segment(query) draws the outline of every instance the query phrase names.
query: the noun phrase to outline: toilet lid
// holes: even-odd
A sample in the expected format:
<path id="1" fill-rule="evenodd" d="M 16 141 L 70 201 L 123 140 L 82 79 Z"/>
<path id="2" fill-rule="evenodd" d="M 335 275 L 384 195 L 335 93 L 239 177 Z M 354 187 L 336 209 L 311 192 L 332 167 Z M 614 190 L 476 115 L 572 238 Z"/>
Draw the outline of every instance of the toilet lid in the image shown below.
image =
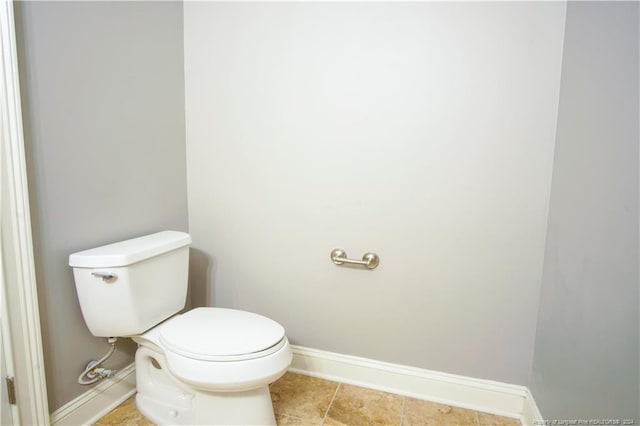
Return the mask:
<path id="1" fill-rule="evenodd" d="M 216 360 L 227 357 L 236 358 L 240 355 L 250 354 L 263 351 L 272 347 L 281 341 L 285 335 L 284 328 L 275 321 L 260 315 L 244 311 L 220 308 L 197 308 L 183 314 L 162 326 L 159 331 L 161 343 L 170 351 L 191 358 L 205 360 Z"/>

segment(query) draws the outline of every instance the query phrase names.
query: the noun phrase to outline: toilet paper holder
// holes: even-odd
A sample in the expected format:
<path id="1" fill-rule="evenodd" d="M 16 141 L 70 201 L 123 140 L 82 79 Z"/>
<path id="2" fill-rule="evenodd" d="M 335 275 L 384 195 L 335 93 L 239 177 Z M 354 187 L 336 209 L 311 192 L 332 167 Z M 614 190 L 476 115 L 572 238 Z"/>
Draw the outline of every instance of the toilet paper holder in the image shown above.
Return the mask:
<path id="1" fill-rule="evenodd" d="M 338 265 L 347 264 L 351 264 L 364 266 L 368 269 L 372 269 L 376 268 L 379 264 L 379 257 L 377 254 L 369 252 L 362 255 L 362 260 L 352 259 L 347 258 L 347 254 L 343 249 L 336 248 L 331 251 L 330 257 L 334 264 Z"/>

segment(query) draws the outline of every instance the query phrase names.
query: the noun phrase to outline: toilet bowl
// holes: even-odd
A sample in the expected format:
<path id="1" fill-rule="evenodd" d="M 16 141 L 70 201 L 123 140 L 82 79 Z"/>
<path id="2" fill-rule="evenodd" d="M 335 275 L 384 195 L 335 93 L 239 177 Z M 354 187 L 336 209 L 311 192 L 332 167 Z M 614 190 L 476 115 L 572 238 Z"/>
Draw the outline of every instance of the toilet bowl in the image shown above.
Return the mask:
<path id="1" fill-rule="evenodd" d="M 197 308 L 181 314 L 176 314 L 185 304 L 190 236 L 182 232 L 166 231 L 72 254 L 68 262 L 73 268 L 77 291 L 84 319 L 93 335 L 105 337 L 131 337 L 138 345 L 135 358 L 137 395 L 136 404 L 140 412 L 152 422 L 162 425 L 276 425 L 268 385 L 283 375 L 292 361 L 292 352 L 283 327 L 276 322 L 261 315 L 239 310 L 220 308 Z"/>
<path id="2" fill-rule="evenodd" d="M 213 418 L 217 424 L 275 424 L 268 385 L 282 376 L 291 362 L 291 350 L 283 329 L 278 323 L 260 315 L 238 310 L 215 308 L 198 308 L 175 316 L 141 335 L 132 337 L 140 346 L 136 354 L 136 378 L 138 385 L 137 405 L 142 414 L 157 424 L 211 424 Z"/>

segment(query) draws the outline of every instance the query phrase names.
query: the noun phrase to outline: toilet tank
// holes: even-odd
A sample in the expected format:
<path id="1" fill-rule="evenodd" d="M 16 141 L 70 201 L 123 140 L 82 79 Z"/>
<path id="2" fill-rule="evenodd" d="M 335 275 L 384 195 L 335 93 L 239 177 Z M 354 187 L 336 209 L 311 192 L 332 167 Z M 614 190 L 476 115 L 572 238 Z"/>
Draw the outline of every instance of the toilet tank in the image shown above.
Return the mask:
<path id="1" fill-rule="evenodd" d="M 119 242 L 71 254 L 69 258 L 69 264 L 73 269 L 74 279 L 83 317 L 92 334 L 99 337 L 113 337 L 137 335 L 151 328 L 182 309 L 185 305 L 188 281 L 188 267 L 190 235 L 183 232 L 173 231 L 162 231 L 154 234 Z"/>

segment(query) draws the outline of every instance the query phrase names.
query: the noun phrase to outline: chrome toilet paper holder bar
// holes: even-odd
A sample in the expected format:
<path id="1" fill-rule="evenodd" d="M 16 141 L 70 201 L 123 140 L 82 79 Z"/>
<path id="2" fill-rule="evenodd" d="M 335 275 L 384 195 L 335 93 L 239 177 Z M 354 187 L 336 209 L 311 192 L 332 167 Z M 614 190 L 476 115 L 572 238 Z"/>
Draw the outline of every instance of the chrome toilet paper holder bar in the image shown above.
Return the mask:
<path id="1" fill-rule="evenodd" d="M 338 265 L 347 264 L 351 264 L 364 266 L 368 269 L 372 269 L 376 268 L 379 264 L 379 257 L 377 254 L 369 252 L 362 255 L 362 260 L 352 259 L 347 258 L 347 254 L 343 249 L 336 248 L 331 251 L 330 257 L 334 264 Z"/>

